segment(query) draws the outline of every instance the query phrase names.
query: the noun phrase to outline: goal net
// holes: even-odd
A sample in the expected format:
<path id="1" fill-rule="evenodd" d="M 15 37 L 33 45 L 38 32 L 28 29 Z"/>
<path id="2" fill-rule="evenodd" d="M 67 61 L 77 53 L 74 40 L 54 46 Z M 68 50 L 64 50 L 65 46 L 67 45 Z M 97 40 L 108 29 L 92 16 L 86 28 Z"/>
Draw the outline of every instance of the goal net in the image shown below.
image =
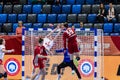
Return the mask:
<path id="1" fill-rule="evenodd" d="M 78 61 L 78 66 L 76 66 L 81 74 L 82 80 L 100 80 L 102 76 L 103 78 L 104 76 L 104 62 L 103 55 L 104 57 L 103 42 L 103 33 L 101 29 L 88 29 L 90 28 L 82 29 L 79 28 L 75 29 L 76 33 L 77 33 L 78 43 L 80 50 L 80 61 Z M 32 75 L 33 65 L 33 61 L 34 47 L 37 45 L 38 41 L 39 38 L 42 37 L 44 38 L 46 35 L 52 31 L 52 29 L 46 29 L 40 28 L 35 30 L 32 28 L 30 28 L 23 31 L 22 40 L 22 74 L 22 80 L 26 80 L 25 79 L 26 76 L 30 76 Z M 56 80 L 57 76 L 57 71 L 56 69 L 58 64 L 60 64 L 63 60 L 63 54 L 61 53 L 55 53 L 55 50 L 64 48 L 63 47 L 63 43 L 62 34 L 64 33 L 61 33 L 57 38 L 51 50 L 50 50 L 54 55 L 50 57 L 49 61 L 46 64 L 46 80 Z M 62 70 L 62 76 L 61 80 L 78 80 L 77 75 L 73 76 L 71 73 L 71 69 L 69 67 Z M 52 37 L 53 39 L 58 32 L 58 31 L 57 31 L 52 34 Z"/>

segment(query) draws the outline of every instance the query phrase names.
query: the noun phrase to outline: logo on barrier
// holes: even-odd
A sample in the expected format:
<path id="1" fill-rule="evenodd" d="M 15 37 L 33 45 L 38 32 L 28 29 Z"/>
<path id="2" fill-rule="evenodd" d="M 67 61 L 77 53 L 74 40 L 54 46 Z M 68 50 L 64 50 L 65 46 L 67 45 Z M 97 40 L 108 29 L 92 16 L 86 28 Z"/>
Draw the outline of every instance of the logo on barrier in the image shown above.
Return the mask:
<path id="1" fill-rule="evenodd" d="M 20 64 L 18 60 L 14 58 L 10 58 L 5 61 L 5 65 L 4 66 L 8 74 L 8 75 L 13 76 L 17 75 L 19 73 L 20 69 Z"/>
<path id="2" fill-rule="evenodd" d="M 93 74 L 94 70 L 94 66 L 92 61 L 89 59 L 84 59 L 80 61 L 79 68 L 80 73 L 85 77 L 88 77 Z"/>

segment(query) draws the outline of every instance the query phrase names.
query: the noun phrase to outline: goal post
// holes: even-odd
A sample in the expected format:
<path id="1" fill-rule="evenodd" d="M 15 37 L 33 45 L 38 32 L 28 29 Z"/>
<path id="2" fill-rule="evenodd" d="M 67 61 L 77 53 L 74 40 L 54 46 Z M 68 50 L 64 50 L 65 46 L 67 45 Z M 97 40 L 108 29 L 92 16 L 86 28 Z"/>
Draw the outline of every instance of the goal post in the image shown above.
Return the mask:
<path id="1" fill-rule="evenodd" d="M 103 47 L 104 43 L 103 38 L 103 31 L 101 29 L 89 28 L 76 28 L 75 30 L 77 35 L 78 41 L 80 43 L 78 43 L 80 50 L 80 58 L 81 58 L 79 62 L 78 61 L 79 65 L 77 67 L 81 75 L 83 80 L 100 80 L 102 76 L 103 78 L 104 76 L 104 60 L 103 55 L 104 57 L 104 51 Z M 40 28 L 36 29 L 32 28 L 27 28 L 29 29 L 23 29 L 22 36 L 22 80 L 25 80 L 25 78 L 27 75 L 31 76 L 33 67 L 32 64 L 34 48 L 36 45 L 39 38 L 39 37 L 43 37 L 43 38 L 53 29 L 47 28 L 48 29 Z M 56 62 L 57 63 L 59 64 L 60 60 L 62 62 L 63 55 L 55 53 L 55 50 L 63 48 L 63 44 L 62 35 L 64 33 L 61 33 L 58 37 L 54 43 L 54 44 L 51 50 L 54 54 L 53 57 L 50 58 L 50 66 L 52 66 L 52 64 Z M 53 67 L 48 67 L 51 71 L 48 71 L 47 75 L 46 76 L 47 80 L 52 80 L 47 77 L 51 76 L 53 80 L 54 77 L 58 75 L 57 74 L 53 75 L 52 76 L 51 72 L 54 69 L 51 69 Z M 52 36 L 54 38 L 58 31 L 57 31 L 53 33 Z M 59 61 L 57 61 L 57 57 L 58 58 L 61 57 Z M 77 79 L 73 77 L 72 79 L 77 80 Z M 65 77 L 64 79 L 60 79 L 63 80 L 67 80 Z M 65 76 L 65 75 L 66 74 L 62 75 Z M 64 72 L 65 73 L 68 71 Z M 54 59 L 56 60 L 53 60 Z"/>

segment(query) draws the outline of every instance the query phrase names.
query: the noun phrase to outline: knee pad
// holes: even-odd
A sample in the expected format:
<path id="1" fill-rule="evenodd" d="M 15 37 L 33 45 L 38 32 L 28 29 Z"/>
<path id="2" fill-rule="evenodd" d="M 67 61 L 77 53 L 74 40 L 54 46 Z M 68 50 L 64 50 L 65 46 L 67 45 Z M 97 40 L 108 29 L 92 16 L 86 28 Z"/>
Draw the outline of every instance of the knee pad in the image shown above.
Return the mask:
<path id="1" fill-rule="evenodd" d="M 5 72 L 3 76 L 5 78 L 7 78 L 7 72 Z"/>
<path id="2" fill-rule="evenodd" d="M 1 74 L 0 72 L 0 78 L 4 77 L 3 76 L 2 72 Z"/>

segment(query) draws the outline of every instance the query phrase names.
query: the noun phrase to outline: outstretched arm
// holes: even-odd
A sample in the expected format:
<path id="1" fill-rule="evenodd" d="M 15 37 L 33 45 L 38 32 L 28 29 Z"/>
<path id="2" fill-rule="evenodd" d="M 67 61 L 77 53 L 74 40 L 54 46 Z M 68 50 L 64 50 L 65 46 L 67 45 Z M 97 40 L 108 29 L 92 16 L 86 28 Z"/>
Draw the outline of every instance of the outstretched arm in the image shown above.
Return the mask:
<path id="1" fill-rule="evenodd" d="M 61 32 L 61 30 L 59 30 L 59 31 L 53 40 L 54 42 L 60 34 Z"/>
<path id="2" fill-rule="evenodd" d="M 4 48 L 1 50 L 5 53 L 10 53 L 14 52 L 14 49 L 8 50 L 7 50 Z"/>

